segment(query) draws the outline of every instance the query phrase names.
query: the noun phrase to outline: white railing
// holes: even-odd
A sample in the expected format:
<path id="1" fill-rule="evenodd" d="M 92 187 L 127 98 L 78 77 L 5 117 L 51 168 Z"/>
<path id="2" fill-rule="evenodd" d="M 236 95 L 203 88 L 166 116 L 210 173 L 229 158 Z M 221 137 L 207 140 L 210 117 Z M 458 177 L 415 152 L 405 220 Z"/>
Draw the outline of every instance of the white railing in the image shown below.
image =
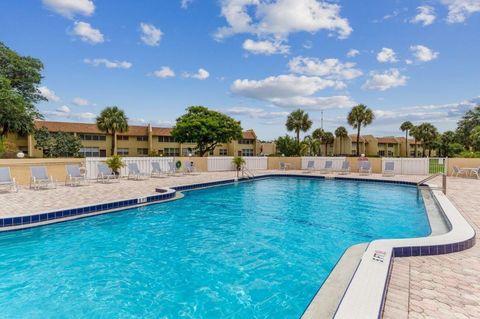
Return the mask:
<path id="1" fill-rule="evenodd" d="M 315 169 L 321 169 L 325 167 L 325 163 L 327 160 L 332 161 L 332 164 L 333 170 L 340 170 L 342 166 L 342 164 L 346 159 L 346 157 L 302 157 L 301 160 L 301 168 L 303 169 L 307 169 L 309 160 L 310 161 L 314 161 L 314 165 Z"/>
<path id="2" fill-rule="evenodd" d="M 128 163 L 137 163 L 140 171 L 149 173 L 152 169 L 151 162 L 159 162 L 162 170 L 167 171 L 169 168 L 168 163 L 173 161 L 175 159 L 172 157 L 123 157 L 122 159 L 126 166 L 120 170 L 121 177 L 122 176 L 128 175 L 128 171 L 127 167 Z M 98 172 L 97 164 L 101 162 L 105 162 L 108 158 L 89 157 L 85 159 L 86 166 L 87 178 L 93 179 L 97 178 Z"/>
<path id="3" fill-rule="evenodd" d="M 207 160 L 208 166 L 208 171 L 230 171 L 235 169 L 232 163 L 233 157 L 213 157 L 209 156 Z M 252 170 L 266 170 L 268 167 L 268 157 L 243 157 L 246 163 L 245 165 L 247 169 Z"/>
<path id="4" fill-rule="evenodd" d="M 431 158 L 391 158 L 383 157 L 382 160 L 382 172 L 384 171 L 386 162 L 394 162 L 394 173 L 404 175 L 430 175 L 430 162 Z M 446 170 L 447 164 L 447 159 L 440 158 L 436 158 L 435 161 L 438 161 L 438 165 L 441 165 L 440 169 Z M 432 173 L 438 173 L 437 169 L 432 169 L 435 171 Z"/>

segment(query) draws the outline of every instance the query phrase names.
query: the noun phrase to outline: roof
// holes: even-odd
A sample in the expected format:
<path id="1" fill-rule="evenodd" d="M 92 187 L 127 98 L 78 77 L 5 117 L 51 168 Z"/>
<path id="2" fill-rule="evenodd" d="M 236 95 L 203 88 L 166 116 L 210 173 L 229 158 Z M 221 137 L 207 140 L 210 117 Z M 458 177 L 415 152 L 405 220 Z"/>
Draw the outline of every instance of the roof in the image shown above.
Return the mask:
<path id="1" fill-rule="evenodd" d="M 377 139 L 378 143 L 388 143 L 397 144 L 401 142 L 396 138 L 392 136 L 388 137 L 378 137 Z"/>
<path id="2" fill-rule="evenodd" d="M 95 134 L 105 134 L 97 128 L 96 124 L 86 123 L 63 122 L 45 121 L 36 121 L 35 124 L 37 128 L 46 127 L 49 131 L 54 132 L 80 133 Z M 148 126 L 130 125 L 129 124 L 128 131 L 123 133 L 119 133 L 118 135 L 136 136 L 148 136 Z M 172 128 L 158 127 L 152 127 L 152 135 L 157 136 L 171 136 Z M 243 139 L 256 139 L 257 137 L 253 130 L 248 130 L 243 132 Z"/>
<path id="3" fill-rule="evenodd" d="M 349 135 L 352 141 L 352 142 L 356 142 L 357 140 L 357 136 L 356 134 L 353 134 Z M 362 136 L 360 136 L 359 141 L 360 143 L 365 142 L 365 138 Z"/>

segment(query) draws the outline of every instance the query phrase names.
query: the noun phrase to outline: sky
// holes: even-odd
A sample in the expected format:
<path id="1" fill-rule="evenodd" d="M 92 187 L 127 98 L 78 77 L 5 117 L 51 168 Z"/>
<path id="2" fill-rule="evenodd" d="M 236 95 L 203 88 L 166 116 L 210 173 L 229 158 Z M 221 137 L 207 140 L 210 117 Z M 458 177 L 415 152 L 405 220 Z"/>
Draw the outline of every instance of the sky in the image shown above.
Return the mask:
<path id="1" fill-rule="evenodd" d="M 415 123 L 431 122 L 442 131 L 455 128 L 460 116 L 480 102 L 480 0 L 430 0 L 420 1 L 396 0 L 332 1 L 310 0 L 67 0 L 18 0 L 0 2 L 0 41 L 21 54 L 39 58 L 44 64 L 43 79 L 40 90 L 50 100 L 37 105 L 47 120 L 94 122 L 95 116 L 106 106 L 117 105 L 126 111 L 130 124 L 151 124 L 155 126 L 172 126 L 189 105 L 203 105 L 227 114 L 241 121 L 243 129 L 254 129 L 260 139 L 270 140 L 286 133 L 285 122 L 288 113 L 299 108 L 308 112 L 313 122 L 312 130 L 321 126 L 322 111 L 324 130 L 333 131 L 341 124 L 352 132 L 345 119 L 351 107 L 361 102 L 374 111 L 376 120 L 362 131 L 367 134 L 403 136 L 398 126 L 407 119 Z"/>

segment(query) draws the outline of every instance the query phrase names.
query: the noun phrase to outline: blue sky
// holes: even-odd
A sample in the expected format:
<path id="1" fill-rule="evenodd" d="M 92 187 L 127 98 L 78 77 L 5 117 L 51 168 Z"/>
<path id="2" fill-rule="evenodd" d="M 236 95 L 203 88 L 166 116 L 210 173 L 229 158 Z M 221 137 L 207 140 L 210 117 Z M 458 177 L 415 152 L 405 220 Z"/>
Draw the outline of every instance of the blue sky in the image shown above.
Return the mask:
<path id="1" fill-rule="evenodd" d="M 324 128 L 331 131 L 340 125 L 348 127 L 345 118 L 352 105 L 363 102 L 375 111 L 376 121 L 363 132 L 381 135 L 402 135 L 398 128 L 402 121 L 431 122 L 441 130 L 454 128 L 460 115 L 480 101 L 480 0 L 379 1 L 261 0 L 146 0 L 142 1 L 72 0 L 19 0 L 0 2 L 0 41 L 22 54 L 40 58 L 45 66 L 42 91 L 50 100 L 38 106 L 48 119 L 91 122 L 103 107 L 116 104 L 126 110 L 132 124 L 150 123 L 161 126 L 171 126 L 188 105 L 204 105 L 226 113 L 241 121 L 244 129 L 254 128 L 261 139 L 272 139 L 285 133 L 285 115 L 297 108 L 305 109 L 314 121 L 314 128 L 320 127 L 320 113 L 324 111 Z"/>

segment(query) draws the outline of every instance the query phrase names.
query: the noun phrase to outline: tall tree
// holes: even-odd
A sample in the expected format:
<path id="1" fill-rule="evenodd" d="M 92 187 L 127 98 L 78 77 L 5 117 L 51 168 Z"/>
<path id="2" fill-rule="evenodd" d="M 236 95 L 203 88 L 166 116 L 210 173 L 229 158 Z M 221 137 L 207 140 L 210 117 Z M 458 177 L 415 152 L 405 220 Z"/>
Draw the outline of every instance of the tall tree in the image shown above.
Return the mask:
<path id="1" fill-rule="evenodd" d="M 320 145 L 322 143 L 325 132 L 323 129 L 319 128 L 316 128 L 312 133 L 312 137 L 318 141 Z M 321 149 L 320 147 L 318 151 L 318 155 L 322 155 L 321 153 Z"/>
<path id="2" fill-rule="evenodd" d="M 222 113 L 211 110 L 203 106 L 191 106 L 187 109 L 187 113 L 176 119 L 176 124 L 172 131 L 172 135 L 178 143 L 192 142 L 195 143 L 200 156 L 203 156 L 209 152 L 214 150 L 217 144 L 228 143 L 234 140 L 242 139 L 242 130 L 240 122 Z"/>
<path id="3" fill-rule="evenodd" d="M 472 146 L 471 135 L 472 130 L 476 127 L 480 125 L 480 105 L 477 105 L 476 107 L 466 113 L 458 123 L 456 132 L 460 142 L 468 149 Z"/>
<path id="4" fill-rule="evenodd" d="M 300 141 L 300 131 L 306 132 L 310 129 L 312 125 L 312 121 L 309 119 L 309 115 L 305 112 L 302 110 L 298 109 L 289 114 L 287 118 L 286 127 L 288 131 L 294 131 L 296 134 L 296 139 L 298 144 Z"/>
<path id="5" fill-rule="evenodd" d="M 325 145 L 325 156 L 328 156 L 328 145 L 330 145 L 334 143 L 334 135 L 330 132 L 325 132 L 323 136 L 323 142 Z"/>
<path id="6" fill-rule="evenodd" d="M 408 154 L 408 145 L 409 147 L 408 139 L 409 131 L 413 128 L 413 124 L 409 121 L 406 121 L 401 124 L 400 129 L 403 131 L 401 132 L 405 132 L 405 157 L 409 157 Z"/>
<path id="7" fill-rule="evenodd" d="M 347 117 L 348 124 L 352 126 L 355 129 L 357 129 L 356 150 L 357 157 L 360 153 L 359 147 L 360 135 L 361 126 L 365 127 L 373 122 L 375 117 L 373 111 L 363 104 L 358 105 L 353 107 L 349 113 Z"/>
<path id="8" fill-rule="evenodd" d="M 416 127 L 416 128 L 421 139 L 422 143 L 422 156 L 425 157 L 425 152 L 428 147 L 429 150 L 429 156 L 431 155 L 431 151 L 438 136 L 438 131 L 435 126 L 434 126 L 430 123 L 423 123 Z"/>
<path id="9" fill-rule="evenodd" d="M 476 126 L 472 131 L 469 138 L 471 138 L 470 139 L 471 147 L 472 145 L 474 151 L 480 151 L 480 125 L 478 126 Z"/>
<path id="10" fill-rule="evenodd" d="M 418 147 L 418 141 L 422 140 L 421 139 L 421 132 L 419 131 L 417 126 L 413 126 L 410 130 L 410 136 L 414 137 L 414 157 L 417 157 L 418 151 L 417 153 Z"/>
<path id="11" fill-rule="evenodd" d="M 116 106 L 110 106 L 102 110 L 100 114 L 96 119 L 96 124 L 99 130 L 111 134 L 112 138 L 111 152 L 112 156 L 116 154 L 116 133 L 120 133 L 128 131 L 128 119 L 123 110 Z"/>
<path id="12" fill-rule="evenodd" d="M 43 127 L 35 131 L 35 138 L 36 144 L 34 148 L 41 149 L 45 157 L 77 157 L 82 146 L 81 142 L 78 136 L 76 136 L 73 134 L 63 132 L 59 132 L 53 133 L 49 132 L 47 128 Z"/>
<path id="13" fill-rule="evenodd" d="M 340 154 L 342 154 L 343 139 L 348 137 L 348 132 L 346 128 L 342 126 L 339 126 L 335 131 L 335 135 L 340 141 Z"/>
<path id="14" fill-rule="evenodd" d="M 310 136 L 305 136 L 304 139 L 301 144 L 300 151 L 301 155 L 305 155 L 312 156 L 317 155 L 319 152 L 320 144 L 319 140 L 316 139 Z"/>
<path id="15" fill-rule="evenodd" d="M 34 104 L 47 99 L 41 95 L 38 89 L 42 77 L 43 64 L 37 59 L 27 56 L 21 56 L 0 42 L 0 139 L 5 136 L 10 132 L 25 135 L 34 132 L 34 120 L 42 117 L 36 108 Z"/>
<path id="16" fill-rule="evenodd" d="M 456 140 L 456 136 L 455 132 L 451 131 L 445 131 L 439 138 L 439 145 L 438 149 L 439 151 L 439 155 L 444 157 L 451 156 L 451 147 L 450 147 Z"/>
<path id="17" fill-rule="evenodd" d="M 277 152 L 285 156 L 295 156 L 299 154 L 299 145 L 296 140 L 292 137 L 286 135 L 283 137 L 281 136 L 277 138 L 275 142 L 277 147 Z"/>

